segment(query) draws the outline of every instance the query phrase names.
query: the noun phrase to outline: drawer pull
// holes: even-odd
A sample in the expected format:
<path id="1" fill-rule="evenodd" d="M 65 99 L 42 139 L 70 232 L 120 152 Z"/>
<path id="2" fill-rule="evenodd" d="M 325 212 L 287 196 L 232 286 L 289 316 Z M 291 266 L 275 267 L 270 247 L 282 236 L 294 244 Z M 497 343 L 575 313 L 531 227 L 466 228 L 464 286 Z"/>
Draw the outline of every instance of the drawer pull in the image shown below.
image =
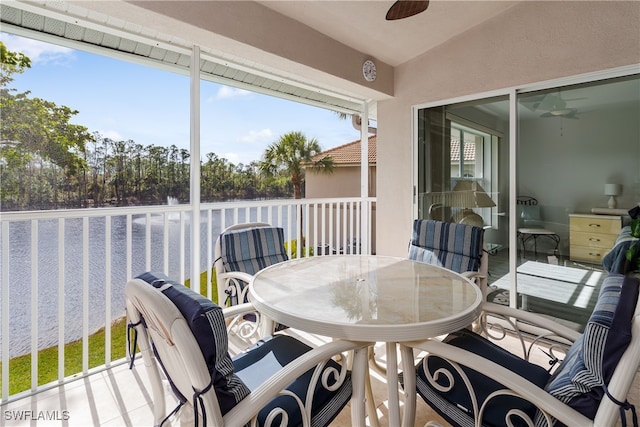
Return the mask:
<path id="1" fill-rule="evenodd" d="M 592 242 L 600 242 L 600 239 L 596 238 L 590 238 L 589 240 Z"/>
<path id="2" fill-rule="evenodd" d="M 593 223 L 588 225 L 591 227 L 593 227 L 597 228 L 601 226 L 600 224 Z"/>
<path id="3" fill-rule="evenodd" d="M 589 255 L 592 256 L 598 256 L 599 258 L 600 254 L 598 253 L 591 253 L 590 251 Z"/>

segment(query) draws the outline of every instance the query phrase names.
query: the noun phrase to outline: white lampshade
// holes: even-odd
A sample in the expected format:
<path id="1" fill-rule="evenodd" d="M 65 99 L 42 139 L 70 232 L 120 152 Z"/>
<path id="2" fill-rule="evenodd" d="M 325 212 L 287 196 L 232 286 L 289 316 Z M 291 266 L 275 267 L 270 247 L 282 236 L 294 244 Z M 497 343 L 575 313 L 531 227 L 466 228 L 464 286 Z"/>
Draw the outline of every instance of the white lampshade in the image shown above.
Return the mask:
<path id="1" fill-rule="evenodd" d="M 621 195 L 622 191 L 622 185 L 618 184 L 605 184 L 605 194 L 606 196 L 610 196 L 608 203 L 608 207 L 614 209 L 617 207 L 617 202 L 615 198 L 615 196 Z"/>
<path id="2" fill-rule="evenodd" d="M 497 206 L 477 181 L 463 180 L 457 182 L 453 190 L 454 199 L 451 203 L 451 207 L 474 208 L 479 208 L 494 207 Z"/>
<path id="3" fill-rule="evenodd" d="M 605 189 L 604 194 L 607 196 L 617 196 L 621 194 L 622 190 L 622 186 L 619 184 L 605 184 Z"/>

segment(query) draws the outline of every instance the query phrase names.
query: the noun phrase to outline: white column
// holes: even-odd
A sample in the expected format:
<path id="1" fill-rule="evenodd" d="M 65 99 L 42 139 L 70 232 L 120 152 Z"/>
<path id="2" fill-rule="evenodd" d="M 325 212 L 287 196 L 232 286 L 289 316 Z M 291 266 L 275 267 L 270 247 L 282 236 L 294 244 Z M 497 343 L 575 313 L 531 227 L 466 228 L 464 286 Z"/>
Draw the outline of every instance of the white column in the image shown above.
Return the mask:
<path id="1" fill-rule="evenodd" d="M 510 291 L 510 301 L 509 306 L 517 308 L 516 275 L 518 251 L 517 230 L 517 208 L 516 204 L 517 194 L 517 176 L 516 172 L 517 150 L 517 95 L 515 90 L 511 90 L 509 96 L 509 104 L 510 108 L 509 113 L 509 180 L 509 245 L 510 249 L 509 253 Z"/>
<path id="2" fill-rule="evenodd" d="M 360 241 L 362 251 L 368 253 L 369 243 L 369 213 L 370 209 L 365 209 L 366 203 L 365 198 L 369 198 L 369 184 L 368 147 L 368 125 L 369 121 L 368 110 L 368 101 L 364 101 L 362 105 L 361 124 L 360 128 L 361 134 L 361 190 L 360 194 L 362 207 L 360 211 L 361 219 L 361 225 L 363 232 L 361 235 L 361 243 Z"/>
<path id="3" fill-rule="evenodd" d="M 201 174 L 200 165 L 200 73 L 199 69 L 200 61 L 200 50 L 199 46 L 193 46 L 190 67 L 190 181 L 191 225 L 191 282 L 190 287 L 196 292 L 200 293 L 200 179 Z"/>

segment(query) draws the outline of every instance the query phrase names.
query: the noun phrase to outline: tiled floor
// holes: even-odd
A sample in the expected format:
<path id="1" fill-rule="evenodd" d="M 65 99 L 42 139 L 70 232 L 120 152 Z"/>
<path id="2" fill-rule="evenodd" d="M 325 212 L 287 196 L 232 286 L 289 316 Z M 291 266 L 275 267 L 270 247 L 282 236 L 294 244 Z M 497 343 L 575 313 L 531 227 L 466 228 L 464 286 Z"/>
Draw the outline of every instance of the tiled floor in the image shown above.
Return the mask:
<path id="1" fill-rule="evenodd" d="M 153 426 L 152 394 L 143 361 L 139 359 L 132 370 L 124 363 L 70 383 L 2 406 L 2 417 L 0 425 L 10 427 L 34 425 L 44 426 L 149 426 Z M 375 372 L 372 375 L 372 385 L 381 426 L 388 426 L 386 403 L 387 388 L 383 377 Z M 351 426 L 350 409 L 348 405 L 331 426 Z M 167 392 L 167 414 L 178 404 Z M 376 352 L 384 358 L 383 345 Z M 317 345 L 325 339 L 312 339 Z M 419 409 L 424 410 L 427 406 L 422 404 Z M 425 418 L 419 414 L 419 419 Z M 174 420 L 174 425 L 180 425 Z"/>
<path id="2" fill-rule="evenodd" d="M 151 391 L 142 359 L 138 360 L 132 370 L 125 364 L 119 364 L 109 369 L 70 383 L 2 406 L 0 425 L 9 427 L 26 426 L 149 426 L 153 426 L 152 402 Z M 387 415 L 387 387 L 383 376 L 372 370 L 372 388 L 377 407 L 379 425 L 385 427 L 389 425 Z M 427 421 L 439 421 L 444 426 L 448 425 L 424 404 L 422 400 L 418 398 L 417 407 L 416 426 L 424 426 Z M 350 409 L 348 405 L 331 425 L 335 427 L 348 427 L 352 425 L 350 417 Z M 640 390 L 637 377 L 629 399 L 632 403 L 639 404 Z M 376 357 L 384 362 L 384 346 L 376 346 Z M 167 414 L 175 405 L 175 400 L 167 393 Z M 313 340 L 318 345 L 323 338 L 303 336 L 303 339 Z M 173 425 L 180 425 L 174 420 Z"/>
<path id="3" fill-rule="evenodd" d="M 133 370 L 129 370 L 128 365 L 123 363 L 109 369 L 12 403 L 2 407 L 2 424 L 9 427 L 30 425 L 49 426 L 153 426 L 151 391 L 143 364 L 140 360 Z"/>

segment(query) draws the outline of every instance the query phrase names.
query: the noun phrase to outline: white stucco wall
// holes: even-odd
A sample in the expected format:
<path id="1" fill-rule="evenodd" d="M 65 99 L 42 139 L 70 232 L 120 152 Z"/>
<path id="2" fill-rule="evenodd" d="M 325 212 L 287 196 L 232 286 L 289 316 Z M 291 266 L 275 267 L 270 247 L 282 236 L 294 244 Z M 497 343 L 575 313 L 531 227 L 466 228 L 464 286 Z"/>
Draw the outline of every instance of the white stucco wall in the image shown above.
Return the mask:
<path id="1" fill-rule="evenodd" d="M 581 113 L 579 120 L 564 120 L 560 124 L 560 119 L 524 121 L 521 125 L 519 151 L 518 174 L 521 193 L 535 195 L 540 199 L 544 196 L 545 220 L 558 223 L 568 223 L 567 214 L 572 213 L 588 213 L 594 207 L 607 207 L 608 198 L 604 194 L 604 183 L 617 183 L 623 185 L 623 194 L 617 198 L 619 208 L 629 209 L 640 201 L 640 105 L 636 104 L 616 109 Z M 561 171 L 561 176 L 544 171 Z"/>
<path id="2" fill-rule="evenodd" d="M 389 255 L 405 255 L 413 217 L 412 189 L 413 181 L 413 153 L 411 109 L 413 105 L 512 87 L 525 84 L 640 63 L 640 2 L 600 2 L 525 2 L 510 9 L 496 18 L 472 29 L 467 33 L 395 69 L 395 99 L 378 102 L 378 188 L 378 222 L 385 225 L 377 227 L 378 253 Z"/>

